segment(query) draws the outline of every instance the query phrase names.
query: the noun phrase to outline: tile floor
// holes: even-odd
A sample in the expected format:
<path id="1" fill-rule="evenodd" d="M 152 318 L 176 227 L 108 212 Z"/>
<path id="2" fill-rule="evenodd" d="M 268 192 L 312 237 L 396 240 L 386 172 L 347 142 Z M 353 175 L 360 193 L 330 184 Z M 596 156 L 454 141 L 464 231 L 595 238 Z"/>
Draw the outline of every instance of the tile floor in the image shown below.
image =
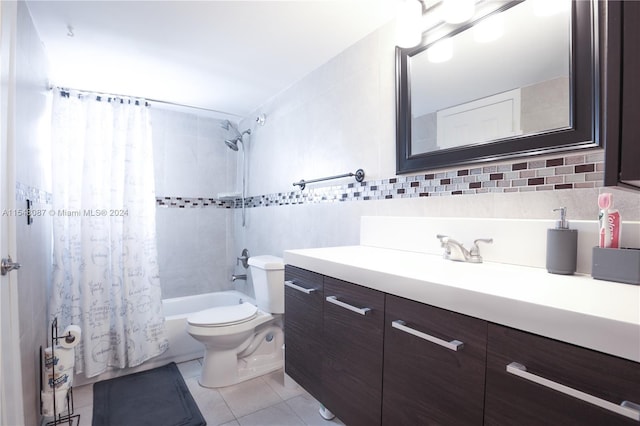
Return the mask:
<path id="1" fill-rule="evenodd" d="M 320 405 L 311 395 L 297 385 L 285 387 L 283 371 L 279 370 L 270 374 L 228 387 L 212 389 L 202 387 L 196 382 L 202 367 L 200 359 L 179 364 L 177 364 L 189 389 L 206 421 L 208 426 L 269 426 L 312 425 L 331 426 L 345 424 L 336 419 L 327 422 L 317 413 Z M 92 420 L 93 384 L 74 388 L 74 401 L 75 413 L 80 414 L 80 426 L 90 426 Z"/>

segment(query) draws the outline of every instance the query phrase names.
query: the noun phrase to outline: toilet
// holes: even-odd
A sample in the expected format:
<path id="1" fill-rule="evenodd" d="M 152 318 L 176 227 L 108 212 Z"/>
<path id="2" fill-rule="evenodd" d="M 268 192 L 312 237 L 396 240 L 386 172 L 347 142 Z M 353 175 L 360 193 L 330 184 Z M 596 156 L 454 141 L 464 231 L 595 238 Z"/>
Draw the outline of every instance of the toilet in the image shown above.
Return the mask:
<path id="1" fill-rule="evenodd" d="M 239 304 L 211 308 L 191 314 L 187 319 L 187 331 L 194 338 L 205 345 L 205 353 L 202 371 L 199 382 L 202 386 L 212 388 L 232 385 L 283 368 L 283 346 L 282 315 L 284 311 L 284 266 L 282 258 L 268 255 L 250 257 L 248 261 L 253 282 L 256 304 L 241 300 Z"/>

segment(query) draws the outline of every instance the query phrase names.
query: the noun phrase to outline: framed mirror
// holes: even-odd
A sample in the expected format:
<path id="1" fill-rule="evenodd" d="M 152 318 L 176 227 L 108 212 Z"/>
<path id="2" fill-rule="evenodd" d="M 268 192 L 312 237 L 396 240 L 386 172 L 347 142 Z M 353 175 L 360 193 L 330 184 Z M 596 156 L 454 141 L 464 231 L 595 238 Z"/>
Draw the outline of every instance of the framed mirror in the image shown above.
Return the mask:
<path id="1" fill-rule="evenodd" d="M 541 14 L 536 9 L 538 0 L 479 2 L 475 16 L 470 22 L 455 26 L 439 21 L 423 34 L 421 45 L 408 49 L 396 48 L 396 71 L 397 173 L 402 174 L 463 164 L 491 161 L 503 158 L 528 156 L 556 151 L 599 146 L 597 123 L 598 107 L 597 39 L 595 35 L 596 9 L 592 1 L 555 0 L 549 3 L 566 5 L 549 14 Z M 436 13 L 437 5 L 424 14 Z"/>

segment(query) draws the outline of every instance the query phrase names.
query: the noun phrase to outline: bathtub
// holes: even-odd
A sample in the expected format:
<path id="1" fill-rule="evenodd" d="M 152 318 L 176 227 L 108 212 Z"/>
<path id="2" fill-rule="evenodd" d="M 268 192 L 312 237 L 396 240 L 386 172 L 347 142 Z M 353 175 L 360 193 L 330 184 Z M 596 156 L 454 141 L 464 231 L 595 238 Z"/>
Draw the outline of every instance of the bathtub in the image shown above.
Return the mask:
<path id="1" fill-rule="evenodd" d="M 204 357 L 204 345 L 193 338 L 186 332 L 187 318 L 191 313 L 207 309 L 212 307 L 230 305 L 239 303 L 240 299 L 252 303 L 256 303 L 253 298 L 235 290 L 230 290 L 162 300 L 165 319 L 165 327 L 170 347 L 162 354 L 145 362 L 140 366 L 124 369 L 110 369 L 99 375 L 91 378 L 87 378 L 81 374 L 74 376 L 74 386 L 78 386 L 150 369 L 164 365 L 172 361 L 178 363 Z"/>

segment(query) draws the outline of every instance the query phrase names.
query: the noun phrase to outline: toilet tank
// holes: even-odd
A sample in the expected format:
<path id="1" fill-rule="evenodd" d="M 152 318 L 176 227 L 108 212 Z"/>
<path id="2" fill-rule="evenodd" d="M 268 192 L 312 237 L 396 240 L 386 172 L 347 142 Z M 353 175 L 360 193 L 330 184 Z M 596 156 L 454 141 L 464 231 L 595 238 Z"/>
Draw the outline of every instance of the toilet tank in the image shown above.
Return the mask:
<path id="1" fill-rule="evenodd" d="M 279 257 L 268 255 L 250 257 L 248 261 L 250 268 L 254 288 L 255 298 L 258 308 L 266 312 L 275 314 L 284 313 L 284 266 L 283 259 Z"/>

